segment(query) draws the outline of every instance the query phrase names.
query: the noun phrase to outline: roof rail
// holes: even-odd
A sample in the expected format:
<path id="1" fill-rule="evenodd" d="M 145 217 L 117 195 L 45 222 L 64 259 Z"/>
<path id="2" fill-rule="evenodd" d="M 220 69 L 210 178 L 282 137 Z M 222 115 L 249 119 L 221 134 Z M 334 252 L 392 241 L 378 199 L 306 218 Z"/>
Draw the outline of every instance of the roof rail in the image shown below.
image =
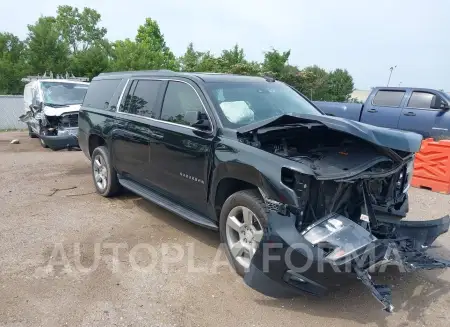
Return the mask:
<path id="1" fill-rule="evenodd" d="M 98 75 L 99 76 L 111 75 L 120 74 L 124 74 L 143 73 L 147 73 L 164 72 L 175 73 L 174 71 L 166 69 L 162 69 L 158 70 L 138 70 L 126 71 L 108 72 L 103 72 Z"/>
<path id="2" fill-rule="evenodd" d="M 70 74 L 67 71 L 65 75 L 59 74 L 53 75 L 52 71 L 49 72 L 49 75 L 47 75 L 47 71 L 42 75 L 32 75 L 22 78 L 21 81 L 26 83 L 42 79 L 60 79 L 76 81 L 84 82 L 88 82 L 90 78 L 86 77 L 76 77 L 72 74 L 68 75 Z"/>

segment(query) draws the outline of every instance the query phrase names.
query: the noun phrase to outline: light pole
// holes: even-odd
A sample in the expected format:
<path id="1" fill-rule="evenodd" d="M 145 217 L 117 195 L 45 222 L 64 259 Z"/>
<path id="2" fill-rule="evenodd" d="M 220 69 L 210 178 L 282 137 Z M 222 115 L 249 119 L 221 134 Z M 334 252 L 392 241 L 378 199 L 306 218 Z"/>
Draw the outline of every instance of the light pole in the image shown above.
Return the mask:
<path id="1" fill-rule="evenodd" d="M 389 86 L 390 81 L 393 70 L 398 66 L 396 65 L 394 66 L 393 66 L 389 68 L 390 70 L 389 78 L 388 81 L 387 86 Z"/>

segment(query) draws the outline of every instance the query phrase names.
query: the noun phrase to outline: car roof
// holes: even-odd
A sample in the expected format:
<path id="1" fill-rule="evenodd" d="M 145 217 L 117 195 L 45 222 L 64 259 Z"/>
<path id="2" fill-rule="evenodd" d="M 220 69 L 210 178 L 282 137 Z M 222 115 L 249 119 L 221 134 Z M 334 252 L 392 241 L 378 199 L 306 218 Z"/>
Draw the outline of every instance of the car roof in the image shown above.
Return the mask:
<path id="1" fill-rule="evenodd" d="M 383 90 L 402 91 L 406 91 L 413 90 L 411 91 L 434 92 L 438 92 L 442 93 L 443 92 L 435 89 L 416 87 L 384 87 L 380 86 L 378 87 L 374 87 L 375 90 Z"/>
<path id="2" fill-rule="evenodd" d="M 263 82 L 268 79 L 264 77 L 252 76 L 217 73 L 193 72 L 176 72 L 168 70 L 149 70 L 145 71 L 130 71 L 116 72 L 102 73 L 97 76 L 93 80 L 107 79 L 117 77 L 125 77 L 129 78 L 134 77 L 147 77 L 151 76 L 158 77 L 175 77 L 196 78 L 208 83 L 209 82 Z"/>

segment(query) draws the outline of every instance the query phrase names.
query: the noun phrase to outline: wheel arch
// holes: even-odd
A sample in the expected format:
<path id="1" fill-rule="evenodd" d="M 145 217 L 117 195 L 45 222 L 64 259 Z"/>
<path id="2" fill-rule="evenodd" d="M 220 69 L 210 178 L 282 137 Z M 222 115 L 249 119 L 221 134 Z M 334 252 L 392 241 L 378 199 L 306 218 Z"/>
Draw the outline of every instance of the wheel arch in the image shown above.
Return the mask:
<path id="1" fill-rule="evenodd" d="M 92 154 L 95 148 L 96 148 L 99 146 L 106 146 L 106 139 L 102 136 L 99 135 L 95 133 L 93 133 L 89 135 L 88 141 L 88 145 L 89 157 L 92 158 Z"/>
<path id="2" fill-rule="evenodd" d="M 214 207 L 217 217 L 219 217 L 221 207 L 227 198 L 232 194 L 245 189 L 257 189 L 263 199 L 269 198 L 283 202 L 290 203 L 295 200 L 290 200 L 288 194 L 283 194 L 283 188 L 279 186 L 276 188 L 276 180 L 271 179 L 254 167 L 247 164 L 236 162 L 227 162 L 219 165 L 214 171 L 211 185 L 210 202 Z"/>

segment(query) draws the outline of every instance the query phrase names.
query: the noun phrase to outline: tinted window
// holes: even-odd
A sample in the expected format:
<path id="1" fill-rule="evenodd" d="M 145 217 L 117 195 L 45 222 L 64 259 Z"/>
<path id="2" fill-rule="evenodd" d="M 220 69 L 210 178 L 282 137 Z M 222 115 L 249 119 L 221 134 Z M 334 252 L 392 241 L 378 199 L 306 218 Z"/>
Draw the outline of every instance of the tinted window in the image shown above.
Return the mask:
<path id="1" fill-rule="evenodd" d="M 172 122 L 185 125 L 191 125 L 183 119 L 187 111 L 199 111 L 204 113 L 204 108 L 197 94 L 191 86 L 182 82 L 170 81 L 167 88 L 162 109 L 161 120 Z"/>
<path id="2" fill-rule="evenodd" d="M 88 107 L 99 109 L 108 109 L 110 100 L 121 80 L 122 79 L 106 79 L 102 80 L 95 80 L 90 83 L 88 90 L 84 99 L 83 106 Z"/>
<path id="3" fill-rule="evenodd" d="M 160 81 L 148 80 L 134 80 L 131 85 L 129 91 L 124 100 L 124 104 L 121 108 L 121 111 L 128 113 L 133 114 L 144 116 L 152 118 L 157 118 L 157 111 L 156 104 L 158 93 L 162 84 L 164 84 Z"/>
<path id="4" fill-rule="evenodd" d="M 386 106 L 399 107 L 404 96 L 405 92 L 406 91 L 385 91 L 379 90 L 375 96 L 372 101 L 373 105 L 382 106 Z"/>
<path id="5" fill-rule="evenodd" d="M 430 93 L 424 92 L 413 92 L 408 103 L 408 107 L 415 108 L 430 108 L 431 106 L 431 102 L 434 95 Z"/>

